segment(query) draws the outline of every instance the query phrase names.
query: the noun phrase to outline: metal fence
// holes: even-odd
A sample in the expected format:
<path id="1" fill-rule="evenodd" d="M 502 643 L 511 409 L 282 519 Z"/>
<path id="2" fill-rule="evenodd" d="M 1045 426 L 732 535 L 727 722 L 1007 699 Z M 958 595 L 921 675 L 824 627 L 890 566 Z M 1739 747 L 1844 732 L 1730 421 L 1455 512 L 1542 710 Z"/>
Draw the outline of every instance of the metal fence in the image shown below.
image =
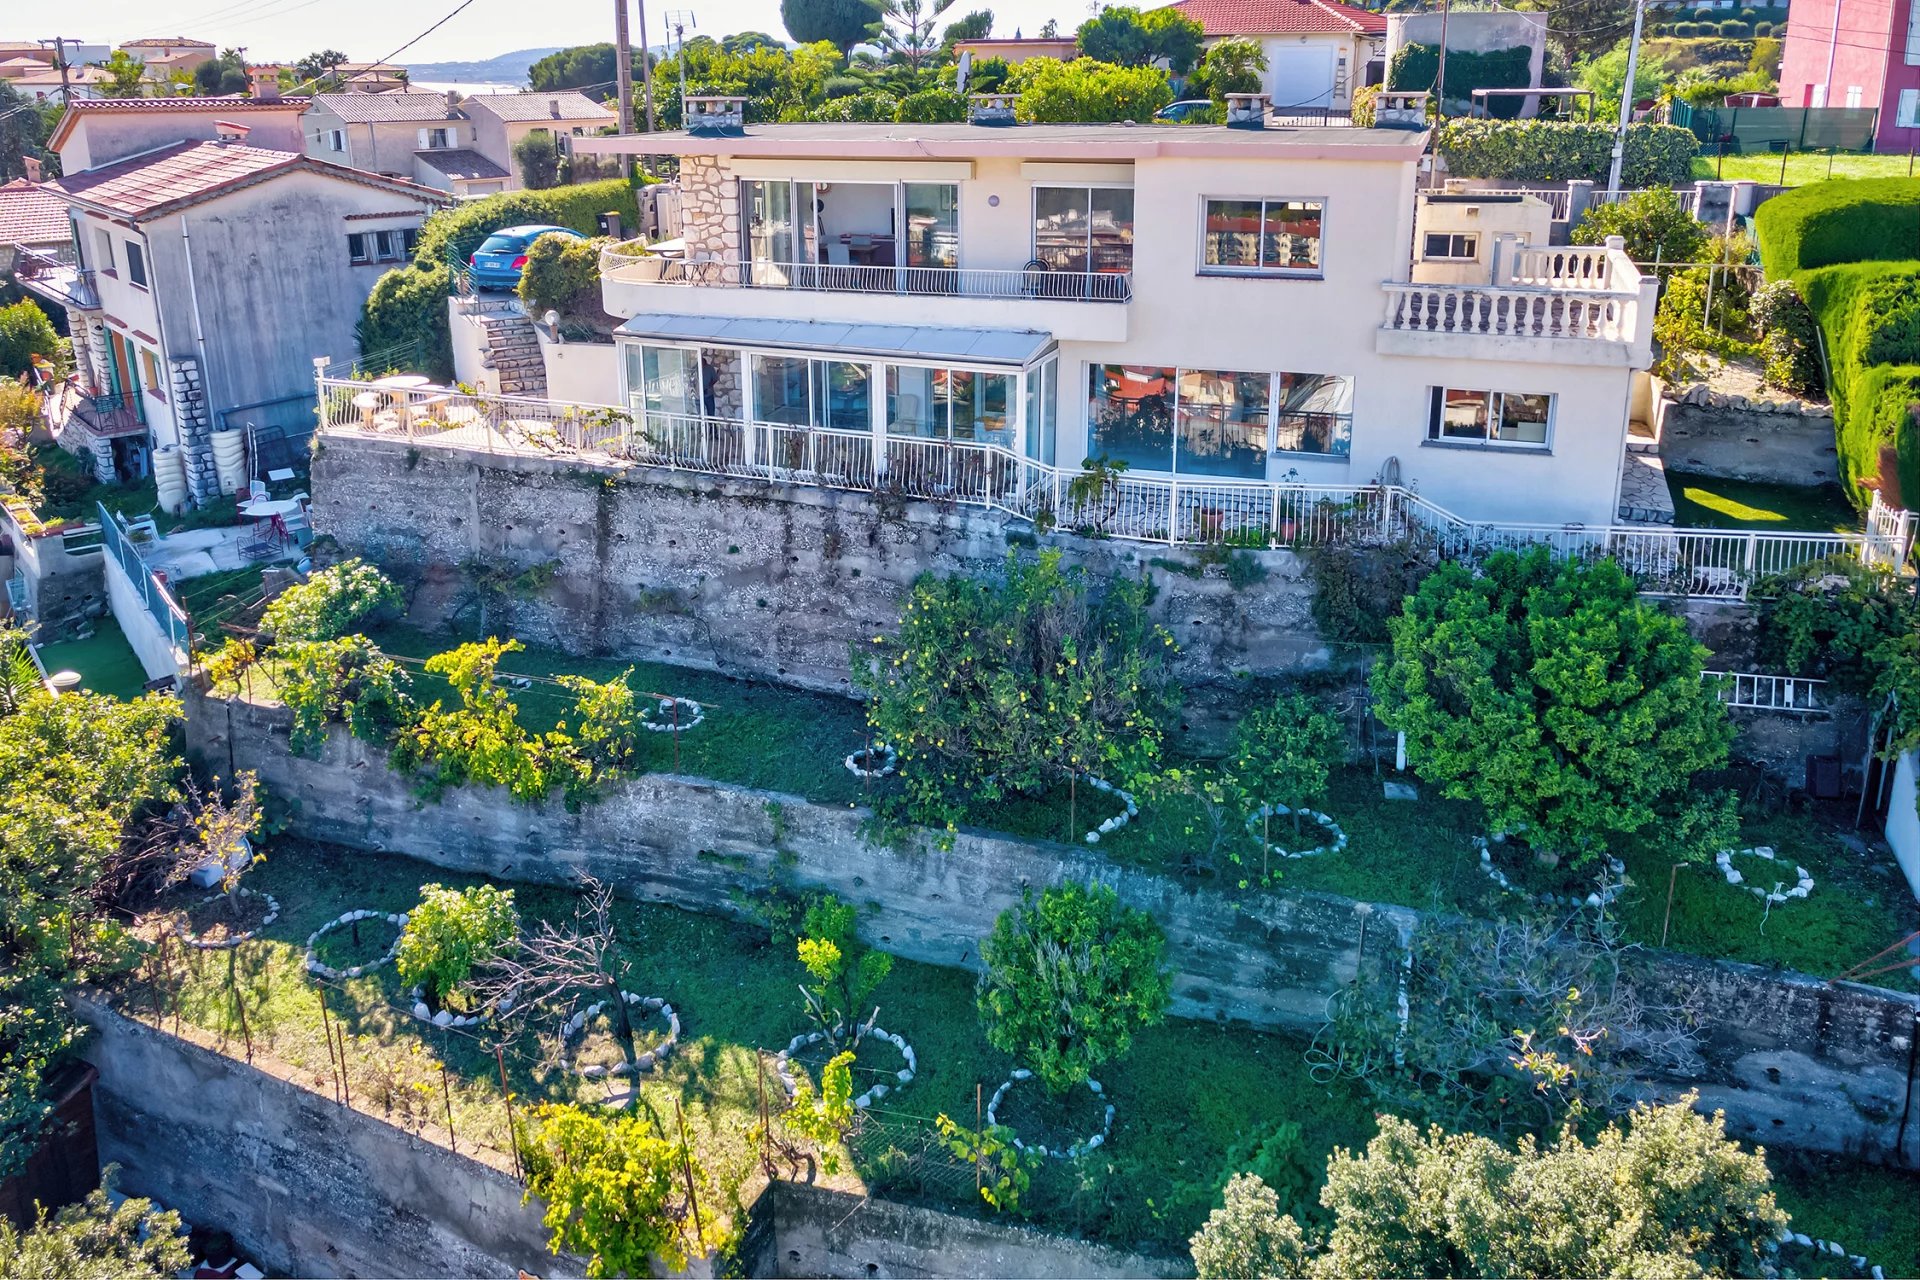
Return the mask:
<path id="1" fill-rule="evenodd" d="M 996 510 L 1092 536 L 1171 545 L 1259 548 L 1406 543 L 1434 557 L 1473 560 L 1497 550 L 1547 545 L 1558 559 L 1613 557 L 1651 594 L 1743 600 L 1757 581 L 1837 555 L 1895 569 L 1905 564 L 1914 534 L 1910 514 L 1875 502 L 1862 533 L 1800 533 L 1468 521 L 1398 485 L 1351 486 L 1084 471 L 1041 464 L 996 443 L 907 437 L 710 417 L 662 414 L 529 398 L 473 396 L 440 389 L 402 390 L 324 376 L 317 379 L 322 430 L 404 439 L 417 445 L 505 455 L 572 457 L 610 471 L 638 465 Z"/>
<path id="2" fill-rule="evenodd" d="M 1690 129 L 1706 148 L 1727 153 L 1823 150 L 1866 151 L 1873 147 L 1878 113 L 1876 108 L 1828 107 L 1696 107 L 1676 100 L 1672 108 L 1672 123 Z"/>
<path id="3" fill-rule="evenodd" d="M 105 505 L 96 504 L 102 544 L 132 584 L 146 608 L 176 651 L 190 655 L 192 651 L 190 619 L 185 611 L 145 563 L 125 530 Z"/>

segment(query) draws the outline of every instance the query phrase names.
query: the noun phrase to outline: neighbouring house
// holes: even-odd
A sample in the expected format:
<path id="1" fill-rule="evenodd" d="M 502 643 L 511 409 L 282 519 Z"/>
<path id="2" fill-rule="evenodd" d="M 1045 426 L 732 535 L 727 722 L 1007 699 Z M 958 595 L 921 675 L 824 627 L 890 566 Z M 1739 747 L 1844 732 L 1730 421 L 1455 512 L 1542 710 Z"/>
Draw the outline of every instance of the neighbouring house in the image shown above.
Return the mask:
<path id="1" fill-rule="evenodd" d="M 173 452 L 196 504 L 218 498 L 211 433 L 247 428 L 256 444 L 270 434 L 302 434 L 311 424 L 312 356 L 352 356 L 355 324 L 378 273 L 407 254 L 426 214 L 446 201 L 444 194 L 415 184 L 312 159 L 301 152 L 246 145 L 244 127 L 224 124 L 211 142 L 192 137 L 86 167 L 63 148 L 65 176 L 44 185 L 65 204 L 71 231 L 64 264 L 21 278 L 26 289 L 66 310 L 84 397 L 58 429 L 64 447 L 92 456 L 101 481 L 135 479 L 155 467 L 154 450 Z M 181 128 L 197 128 L 197 113 L 180 115 Z"/>
<path id="2" fill-rule="evenodd" d="M 43 67 L 38 71 L 28 71 L 8 77 L 8 81 L 16 91 L 37 103 L 68 103 L 102 98 L 111 82 L 111 76 L 102 68 L 91 66 L 69 66 L 64 73 L 56 67 Z"/>
<path id="3" fill-rule="evenodd" d="M 952 47 L 955 58 L 969 52 L 976 61 L 998 57 L 1011 65 L 1033 58 L 1052 58 L 1068 62 L 1077 56 L 1077 41 L 1074 36 L 1028 38 L 1017 36 L 1011 37 L 955 40 Z"/>
<path id="4" fill-rule="evenodd" d="M 1245 37 L 1259 43 L 1268 63 L 1262 87 L 1279 114 L 1350 110 L 1354 88 L 1381 83 L 1385 74 L 1387 21 L 1382 14 L 1336 0 L 1179 0 L 1170 7 L 1201 23 L 1208 44 L 1230 37 Z"/>
<path id="5" fill-rule="evenodd" d="M 731 472 L 769 466 L 843 488 L 899 483 L 908 492 L 1031 508 L 1097 457 L 1127 464 L 1125 492 L 1154 507 L 1141 536 L 1173 537 L 1172 526 L 1271 519 L 1275 536 L 1321 501 L 1387 480 L 1468 520 L 1606 527 L 1616 518 L 1633 385 L 1650 363 L 1655 288 L 1617 247 L 1550 249 L 1500 228 L 1446 230 L 1453 280 L 1417 284 L 1412 254 L 1421 130 L 1279 128 L 1263 96 L 1233 95 L 1226 125 L 1015 126 L 1010 96 L 980 95 L 970 124 L 773 124 L 744 127 L 742 98 L 690 98 L 691 131 L 581 140 L 585 151 L 677 155 L 681 169 L 685 257 L 650 256 L 636 243 L 603 256 L 603 307 L 622 321 L 597 402 L 625 404 L 644 438 L 699 467 Z"/>
<path id="6" fill-rule="evenodd" d="M 1409 43 L 1439 48 L 1443 42 L 1450 53 L 1492 53 L 1518 47 L 1529 49 L 1528 87 L 1541 87 L 1546 43 L 1547 13 L 1501 9 L 1455 9 L 1444 15 L 1433 11 L 1388 13 L 1384 66 L 1391 68 L 1395 54 Z M 1538 113 L 1539 98 L 1525 97 L 1519 115 L 1530 119 Z M 1429 91 L 1433 85 L 1402 85 L 1408 91 Z"/>
<path id="7" fill-rule="evenodd" d="M 6 275 L 24 267 L 30 271 L 39 257 L 56 257 L 71 246 L 72 230 L 65 201 L 39 184 L 22 178 L 0 184 L 0 275 Z"/>
<path id="8" fill-rule="evenodd" d="M 121 43 L 117 48 L 144 62 L 147 81 L 164 90 L 174 72 L 191 73 L 217 56 L 217 46 L 210 42 L 183 37 L 145 38 Z"/>
<path id="9" fill-rule="evenodd" d="M 457 95 L 428 92 L 350 93 L 314 94 L 303 120 L 304 145 L 307 155 L 374 173 L 410 180 L 462 197 L 492 194 L 506 189 L 512 174 L 501 160 L 477 152 L 474 124 L 457 104 Z"/>
<path id="10" fill-rule="evenodd" d="M 347 92 L 374 93 L 388 93 L 406 89 L 408 81 L 406 69 L 396 64 L 378 63 L 342 62 L 332 69 Z"/>
<path id="11" fill-rule="evenodd" d="M 307 105 L 303 98 L 198 97 L 115 99 L 74 102 L 62 116 L 48 139 L 48 148 L 60 155 L 64 172 L 77 173 L 184 140 L 213 141 L 229 125 L 246 130 L 248 145 L 270 149 L 298 151 L 302 149 L 300 118 Z"/>
<path id="12" fill-rule="evenodd" d="M 1779 80 L 1780 103 L 1792 107 L 1876 109 L 1874 147 L 1881 152 L 1902 152 L 1920 144 L 1920 5 L 1913 0 L 1797 0 L 1789 13 Z"/>
<path id="13" fill-rule="evenodd" d="M 538 133 L 552 135 L 563 154 L 571 145 L 571 139 L 594 135 L 612 128 L 618 120 L 615 111 L 577 91 L 474 95 L 462 100 L 460 107 L 474 125 L 474 150 L 507 173 L 507 189 L 521 189 L 524 185 L 513 148 L 526 136 Z"/>

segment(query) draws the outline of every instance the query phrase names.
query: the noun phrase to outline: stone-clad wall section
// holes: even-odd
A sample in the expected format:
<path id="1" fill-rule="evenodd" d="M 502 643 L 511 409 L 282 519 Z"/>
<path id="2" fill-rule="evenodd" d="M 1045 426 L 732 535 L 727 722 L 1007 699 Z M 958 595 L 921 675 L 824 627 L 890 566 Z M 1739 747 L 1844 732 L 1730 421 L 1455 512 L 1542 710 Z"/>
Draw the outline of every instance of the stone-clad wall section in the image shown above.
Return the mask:
<path id="1" fill-rule="evenodd" d="M 589 870 L 631 896 L 706 911 L 732 911 L 735 893 L 765 884 L 782 864 L 797 881 L 875 908 L 866 927 L 873 942 L 912 960 L 957 967 L 977 966 L 977 942 L 1024 889 L 1068 881 L 1103 882 L 1159 920 L 1168 934 L 1176 1015 L 1308 1032 L 1320 1024 L 1328 996 L 1355 975 L 1361 946 L 1380 947 L 1420 925 L 1417 912 L 1314 893 L 1237 898 L 1110 862 L 1084 850 L 962 831 L 951 850 L 896 851 L 869 846 L 859 833 L 862 811 L 809 804 L 795 797 L 656 774 L 611 787 L 603 799 L 570 814 L 557 801 L 537 808 L 516 804 L 502 791 L 459 790 L 425 804 L 387 766 L 385 752 L 337 733 L 316 762 L 286 752 L 287 712 L 188 692 L 189 745 L 211 769 L 255 768 L 269 791 L 291 803 L 296 832 L 356 849 L 403 853 L 446 867 L 516 880 L 555 883 Z M 1916 1096 L 1914 1043 L 1920 997 L 1672 955 L 1664 960 L 1662 981 L 1692 994 L 1708 1014 L 1702 1033 L 1705 1064 L 1694 1080 L 1649 1079 L 1649 1094 L 1670 1097 L 1696 1087 L 1706 1105 L 1726 1110 L 1732 1130 L 1768 1143 L 1920 1165 L 1920 1096 Z"/>
<path id="2" fill-rule="evenodd" d="M 697 261 L 705 258 L 728 263 L 741 261 L 741 214 L 738 182 L 726 157 L 682 157 L 680 175 L 683 233 L 689 260 Z"/>
<path id="3" fill-rule="evenodd" d="M 530 599 L 507 599 L 489 619 L 527 640 L 575 652 L 641 657 L 833 690 L 847 689 L 850 647 L 894 628 L 910 584 L 923 573 L 981 573 L 997 569 L 1017 542 L 1032 540 L 1031 525 L 994 514 L 906 501 L 890 508 L 864 494 L 792 488 L 645 467 L 614 475 L 556 459 L 488 455 L 383 440 L 326 437 L 314 462 L 314 526 L 348 553 L 368 556 L 415 590 L 415 618 L 435 626 L 472 594 L 465 565 L 476 560 L 512 571 L 552 565 L 553 580 Z M 1322 665 L 1329 659 L 1311 617 L 1312 576 L 1304 561 L 1287 550 L 1258 553 L 1268 577 L 1238 592 L 1224 578 L 1184 576 L 1150 564 L 1156 556 L 1190 563 L 1183 552 L 1059 535 L 1045 540 L 1096 574 L 1150 574 L 1158 588 L 1153 610 L 1181 647 L 1176 674 L 1189 687 L 1228 679 L 1233 672 L 1275 673 Z"/>

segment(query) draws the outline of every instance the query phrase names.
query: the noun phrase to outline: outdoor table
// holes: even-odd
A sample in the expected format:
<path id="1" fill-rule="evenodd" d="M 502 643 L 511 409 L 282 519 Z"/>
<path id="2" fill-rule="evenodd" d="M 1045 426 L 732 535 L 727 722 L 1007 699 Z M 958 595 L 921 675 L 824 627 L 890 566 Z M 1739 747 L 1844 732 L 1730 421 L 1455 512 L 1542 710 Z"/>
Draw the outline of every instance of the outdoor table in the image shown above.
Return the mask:
<path id="1" fill-rule="evenodd" d="M 352 404 L 360 413 L 363 426 L 374 430 L 376 414 L 382 403 L 383 398 L 378 392 L 366 391 L 353 396 Z"/>

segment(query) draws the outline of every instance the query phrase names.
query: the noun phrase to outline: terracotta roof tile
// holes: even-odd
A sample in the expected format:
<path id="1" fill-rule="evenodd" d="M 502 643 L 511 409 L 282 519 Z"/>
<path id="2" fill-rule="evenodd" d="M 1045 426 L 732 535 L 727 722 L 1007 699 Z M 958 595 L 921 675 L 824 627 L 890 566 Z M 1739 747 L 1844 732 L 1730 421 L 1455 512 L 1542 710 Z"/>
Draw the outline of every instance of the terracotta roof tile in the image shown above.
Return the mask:
<path id="1" fill-rule="evenodd" d="M 439 121 L 462 118 L 442 94 L 425 92 L 397 92 L 384 94 L 360 93 L 316 94 L 313 99 L 314 105 L 325 108 L 346 123 Z"/>
<path id="2" fill-rule="evenodd" d="M 551 119 L 570 120 L 574 119 L 613 120 L 616 116 L 612 110 L 576 90 L 550 93 L 530 93 L 491 95 L 474 95 L 463 100 L 462 106 L 480 105 L 505 121 L 534 123 Z"/>
<path id="3" fill-rule="evenodd" d="M 37 245 L 62 243 L 71 239 L 72 233 L 65 202 L 60 197 L 23 178 L 0 185 L 0 245 L 19 243 Z"/>
<path id="4" fill-rule="evenodd" d="M 299 153 L 212 142 L 183 142 L 47 183 L 47 188 L 88 206 L 136 220 L 165 213 L 296 168 L 443 203 L 447 194 L 427 187 L 316 160 Z"/>
<path id="5" fill-rule="evenodd" d="M 477 151 L 462 148 L 415 151 L 416 159 L 449 178 L 468 179 L 494 179 L 510 177 L 508 171 L 495 162 Z"/>
<path id="6" fill-rule="evenodd" d="M 1347 33 L 1385 34 L 1387 25 L 1385 16 L 1338 0 L 1180 0 L 1171 7 L 1200 22 L 1207 36 L 1290 34 Z"/>
<path id="7" fill-rule="evenodd" d="M 276 100 L 263 100 L 241 95 L 216 97 L 180 97 L 113 99 L 75 99 L 67 109 L 79 113 L 102 112 L 116 114 L 136 114 L 144 112 L 176 113 L 184 111 L 229 113 L 237 111 L 305 110 L 309 101 L 303 97 L 287 97 Z"/>

